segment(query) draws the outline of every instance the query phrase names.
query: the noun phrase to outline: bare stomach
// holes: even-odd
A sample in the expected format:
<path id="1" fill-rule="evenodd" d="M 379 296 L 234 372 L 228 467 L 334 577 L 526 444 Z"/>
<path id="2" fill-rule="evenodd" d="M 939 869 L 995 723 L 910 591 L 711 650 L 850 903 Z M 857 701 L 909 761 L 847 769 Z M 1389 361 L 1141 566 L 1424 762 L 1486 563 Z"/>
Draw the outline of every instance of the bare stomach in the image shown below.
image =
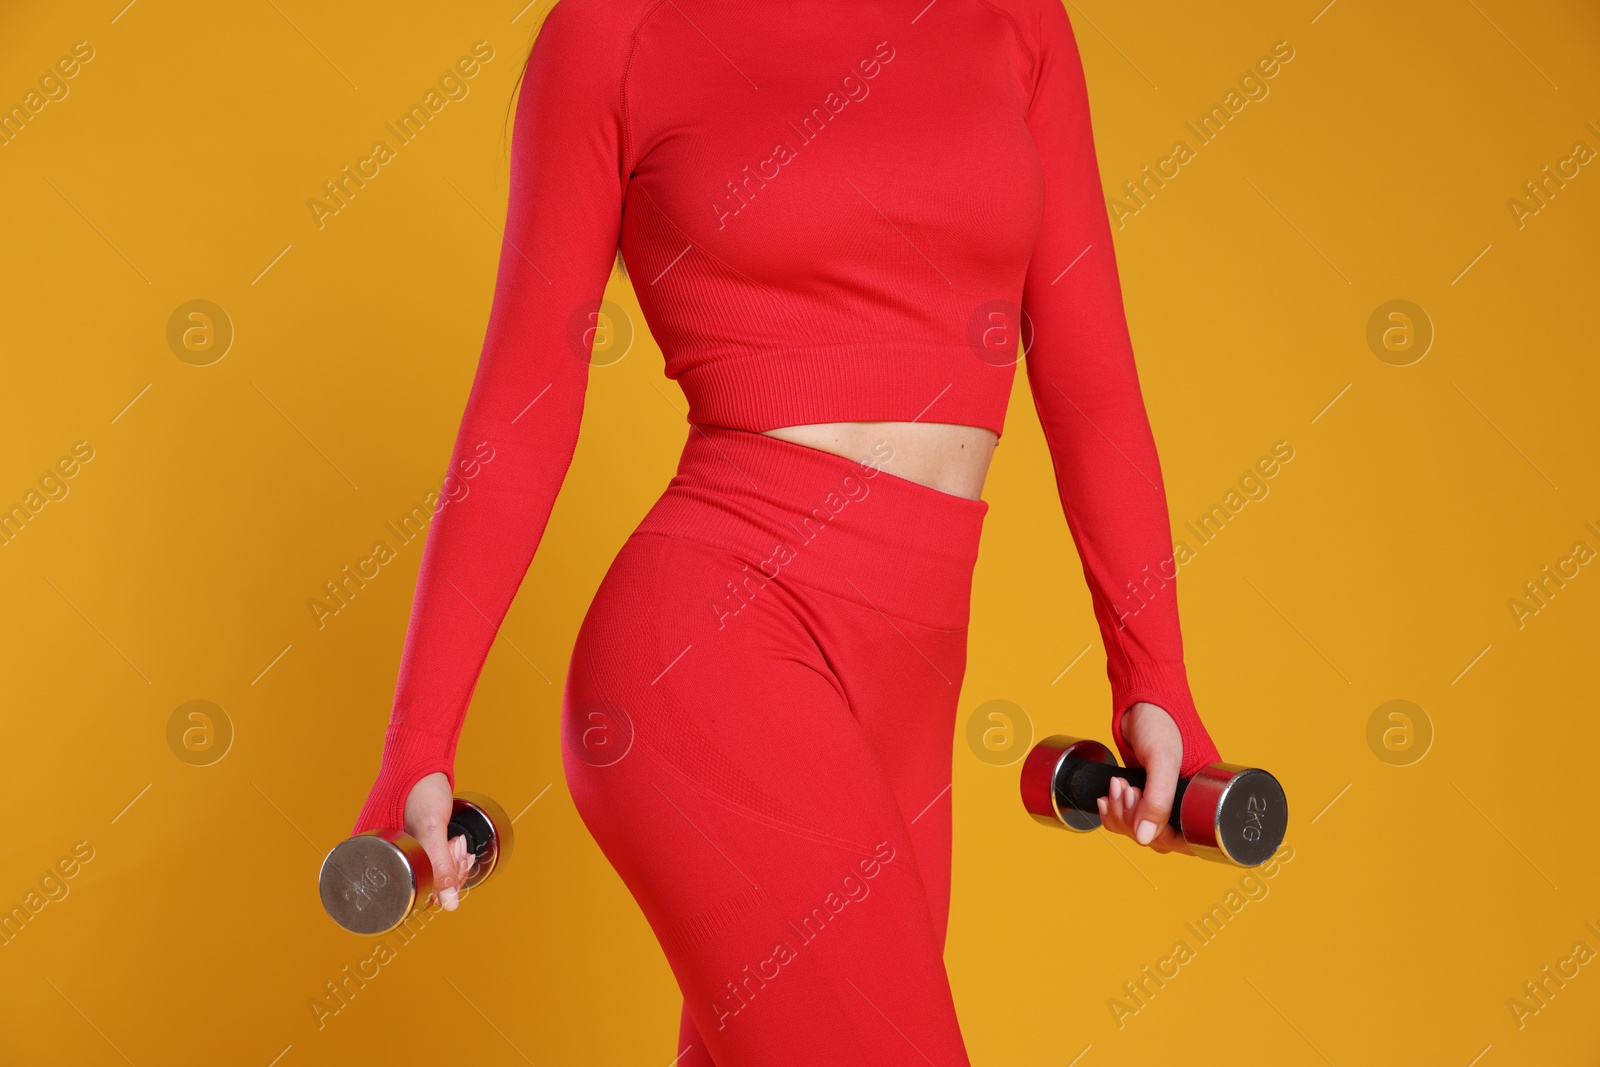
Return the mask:
<path id="1" fill-rule="evenodd" d="M 954 495 L 976 500 L 980 497 L 998 438 L 993 431 L 978 427 L 953 424 L 885 421 L 881 422 L 847 422 L 798 425 L 761 431 L 783 440 L 857 460 L 873 457 L 878 442 L 885 442 L 893 452 L 889 460 L 873 464 L 891 474 Z"/>

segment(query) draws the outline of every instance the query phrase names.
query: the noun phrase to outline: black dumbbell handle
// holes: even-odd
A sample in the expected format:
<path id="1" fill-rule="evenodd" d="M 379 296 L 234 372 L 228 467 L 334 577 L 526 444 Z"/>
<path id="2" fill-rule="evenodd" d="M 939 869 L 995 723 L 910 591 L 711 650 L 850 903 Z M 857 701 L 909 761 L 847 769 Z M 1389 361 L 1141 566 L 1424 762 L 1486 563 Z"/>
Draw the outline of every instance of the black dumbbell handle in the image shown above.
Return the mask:
<path id="1" fill-rule="evenodd" d="M 465 808 L 457 811 L 450 821 L 447 828 L 447 839 L 459 836 L 465 837 L 469 850 L 482 862 L 488 858 L 488 851 L 493 831 L 487 819 L 474 809 Z"/>
<path id="2" fill-rule="evenodd" d="M 1095 761 L 1066 756 L 1057 768 L 1054 783 L 1057 805 L 1067 807 L 1098 816 L 1097 799 L 1109 795 L 1112 778 L 1122 778 L 1129 784 L 1142 790 L 1146 783 L 1146 771 L 1138 768 L 1123 768 Z M 1171 814 L 1168 823 L 1175 831 L 1182 832 L 1180 816 L 1183 796 L 1191 780 L 1181 777 L 1177 783 Z"/>

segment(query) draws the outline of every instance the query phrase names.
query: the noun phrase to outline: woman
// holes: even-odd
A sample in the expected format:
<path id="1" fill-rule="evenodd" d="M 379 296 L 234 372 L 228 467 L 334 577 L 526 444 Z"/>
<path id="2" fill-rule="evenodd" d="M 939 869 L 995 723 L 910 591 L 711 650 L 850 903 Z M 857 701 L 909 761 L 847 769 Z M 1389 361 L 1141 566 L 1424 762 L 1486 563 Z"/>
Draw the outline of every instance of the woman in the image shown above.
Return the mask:
<path id="1" fill-rule="evenodd" d="M 1076 42 L 1060 0 L 948 0 L 874 3 L 677 0 L 560 0 L 539 30 L 516 111 L 509 206 L 492 314 L 450 469 L 477 472 L 470 493 L 440 512 L 428 537 L 380 772 L 355 829 L 403 824 L 434 856 L 447 909 L 470 861 L 444 844 L 456 740 L 480 667 L 542 534 L 578 437 L 595 315 L 619 247 L 650 327 L 690 404 L 688 438 L 673 481 L 615 558 L 580 628 L 565 684 L 562 735 L 567 784 L 586 824 L 651 923 L 685 996 L 678 1065 L 968 1063 L 942 959 L 949 901 L 951 745 L 965 658 L 971 576 L 987 504 L 979 498 L 1014 380 L 1020 327 L 1034 331 L 1025 366 L 1107 652 L 1112 736 L 1125 762 L 1150 770 L 1147 794 L 1119 790 L 1104 813 L 1107 825 L 1163 852 L 1183 845 L 1165 825 L 1176 778 L 1220 758 L 1194 708 L 1183 667 L 1164 489 L 1129 344 Z"/>

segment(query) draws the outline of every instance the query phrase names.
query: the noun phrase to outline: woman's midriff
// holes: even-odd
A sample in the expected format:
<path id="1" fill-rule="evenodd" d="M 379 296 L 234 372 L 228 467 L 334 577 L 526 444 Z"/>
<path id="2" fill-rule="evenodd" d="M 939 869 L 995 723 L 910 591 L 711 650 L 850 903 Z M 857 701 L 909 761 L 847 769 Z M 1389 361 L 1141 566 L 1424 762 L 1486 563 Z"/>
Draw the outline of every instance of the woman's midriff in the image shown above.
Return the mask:
<path id="1" fill-rule="evenodd" d="M 696 541 L 728 555 L 726 573 L 706 588 L 706 605 L 730 594 L 731 606 L 772 580 L 787 588 L 817 590 L 932 629 L 964 629 L 969 619 L 972 580 L 988 502 L 942 491 L 898 475 L 891 469 L 900 458 L 887 446 L 864 448 L 859 456 L 844 457 L 765 433 L 692 423 L 676 471 L 663 493 L 635 530 L 634 537 L 663 535 L 674 540 Z"/>
<path id="2" fill-rule="evenodd" d="M 998 438 L 993 431 L 979 427 L 943 423 L 885 422 L 844 422 L 790 426 L 761 431 L 769 436 L 848 458 L 887 453 L 889 458 L 878 464 L 884 471 L 952 495 L 979 500 Z"/>

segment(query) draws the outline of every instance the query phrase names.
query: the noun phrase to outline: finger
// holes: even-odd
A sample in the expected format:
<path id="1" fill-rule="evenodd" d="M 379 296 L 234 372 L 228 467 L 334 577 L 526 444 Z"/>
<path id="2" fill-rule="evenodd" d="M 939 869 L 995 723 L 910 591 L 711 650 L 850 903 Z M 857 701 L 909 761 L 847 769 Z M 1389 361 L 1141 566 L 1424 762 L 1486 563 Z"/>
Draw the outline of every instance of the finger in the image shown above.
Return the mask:
<path id="1" fill-rule="evenodd" d="M 1129 817 L 1132 810 L 1129 805 L 1131 787 L 1122 779 L 1114 778 L 1108 805 L 1114 823 L 1120 832 L 1133 837 L 1133 825 Z"/>
<path id="2" fill-rule="evenodd" d="M 1120 807 L 1111 794 L 1097 798 L 1097 806 L 1103 827 L 1113 833 L 1125 833 L 1129 832 L 1120 819 Z"/>
<path id="3" fill-rule="evenodd" d="M 454 839 L 447 839 L 444 825 L 424 826 L 420 842 L 428 854 L 433 870 L 433 897 L 445 910 L 454 911 L 459 903 L 459 882 L 457 846 Z"/>
<path id="4" fill-rule="evenodd" d="M 1179 853 L 1192 856 L 1194 854 L 1183 837 L 1169 829 L 1154 840 L 1150 847 L 1160 853 Z"/>
<path id="5" fill-rule="evenodd" d="M 1102 828 L 1112 832 L 1118 832 L 1113 818 L 1108 797 L 1098 797 L 1096 803 Z"/>
<path id="6" fill-rule="evenodd" d="M 1113 777 L 1111 781 L 1107 803 L 1111 828 L 1116 832 L 1131 835 L 1131 831 L 1125 819 L 1125 804 L 1123 792 L 1126 783 L 1122 779 Z"/>
<path id="7" fill-rule="evenodd" d="M 1163 828 L 1168 826 L 1178 781 L 1179 753 L 1164 751 L 1153 755 L 1147 767 L 1146 785 L 1136 814 L 1131 817 L 1136 827 L 1136 840 L 1147 845 L 1154 841 Z"/>
<path id="8" fill-rule="evenodd" d="M 1166 851 L 1176 852 L 1192 856 L 1193 852 L 1181 833 L 1173 829 L 1168 825 L 1163 825 L 1162 832 L 1156 837 L 1156 842 L 1164 845 Z"/>
<path id="9" fill-rule="evenodd" d="M 452 845 L 458 858 L 457 871 L 457 889 L 459 893 L 463 890 L 476 862 L 476 856 L 471 850 L 465 835 L 452 839 Z"/>
<path id="10" fill-rule="evenodd" d="M 1136 793 L 1136 789 L 1124 779 L 1119 788 L 1119 795 L 1116 807 L 1116 814 L 1117 822 L 1122 833 L 1132 838 L 1134 834 L 1134 825 L 1131 816 L 1133 810 L 1132 799 Z"/>

